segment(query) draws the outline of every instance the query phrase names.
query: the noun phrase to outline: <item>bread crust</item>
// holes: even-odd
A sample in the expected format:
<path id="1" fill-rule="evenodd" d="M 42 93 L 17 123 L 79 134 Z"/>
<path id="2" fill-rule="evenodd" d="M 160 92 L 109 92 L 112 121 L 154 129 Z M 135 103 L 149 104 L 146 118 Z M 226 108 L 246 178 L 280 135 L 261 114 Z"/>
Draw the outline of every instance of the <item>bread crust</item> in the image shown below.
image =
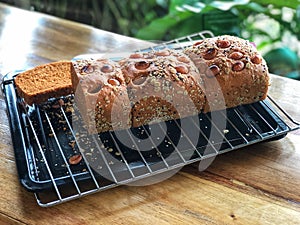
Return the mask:
<path id="1" fill-rule="evenodd" d="M 135 127 L 154 122 L 181 118 L 197 114 L 202 111 L 205 101 L 205 97 L 202 88 L 202 80 L 196 80 L 197 69 L 191 60 L 181 52 L 168 50 L 164 50 L 157 52 L 141 53 L 133 54 L 128 58 L 120 62 L 127 86 L 128 95 L 132 106 L 132 125 Z"/>
<path id="2" fill-rule="evenodd" d="M 128 128 L 131 126 L 130 109 L 129 99 L 128 98 L 124 78 L 118 63 L 107 59 L 85 59 L 72 62 L 76 72 L 72 78 L 72 80 L 75 96 L 75 102 L 90 133 L 101 132 Z"/>
<path id="3" fill-rule="evenodd" d="M 225 35 L 220 37 L 209 38 L 199 42 L 190 47 L 185 49 L 184 51 L 193 61 L 198 68 L 202 79 L 204 80 L 205 86 L 205 90 L 207 101 L 204 108 L 204 112 L 206 112 L 234 107 L 239 105 L 253 103 L 265 99 L 267 95 L 269 84 L 268 68 L 265 61 L 254 46 L 249 41 L 233 36 Z"/>

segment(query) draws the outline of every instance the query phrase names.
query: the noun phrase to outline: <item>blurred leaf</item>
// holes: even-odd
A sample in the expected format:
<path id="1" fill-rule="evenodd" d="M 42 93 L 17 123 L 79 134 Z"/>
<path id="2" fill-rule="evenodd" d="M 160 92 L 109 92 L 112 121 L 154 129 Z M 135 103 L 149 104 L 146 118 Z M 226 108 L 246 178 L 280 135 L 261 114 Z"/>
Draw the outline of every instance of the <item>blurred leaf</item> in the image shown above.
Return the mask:
<path id="1" fill-rule="evenodd" d="M 161 18 L 154 20 L 147 26 L 139 30 L 136 36 L 138 38 L 148 40 L 162 40 L 167 31 L 168 31 L 173 27 L 184 20 L 194 15 L 195 14 L 187 10 L 175 10 L 176 6 L 177 6 L 176 3 L 181 3 L 186 1 L 180 0 L 174 0 L 172 1 L 174 5 L 171 5 L 170 8 L 174 7 L 174 10 L 167 15 Z"/>
<path id="2" fill-rule="evenodd" d="M 170 3 L 169 8 L 169 12 L 170 14 L 175 13 L 175 14 L 179 11 L 183 11 L 185 10 L 181 10 L 183 6 L 184 5 L 188 5 L 192 6 L 197 3 L 198 3 L 198 0 L 171 0 Z"/>
<path id="3" fill-rule="evenodd" d="M 300 3 L 300 1 L 298 0 L 252 0 L 252 2 L 255 2 L 264 6 L 267 6 L 271 4 L 272 5 L 276 6 L 277 8 L 288 7 L 294 9 L 296 9 Z"/>
<path id="4" fill-rule="evenodd" d="M 230 9 L 235 6 L 240 5 L 244 5 L 249 3 L 249 0 L 234 0 L 232 1 L 212 1 L 209 5 L 220 10 L 226 11 Z"/>
<path id="5" fill-rule="evenodd" d="M 158 5 L 163 8 L 168 8 L 168 1 L 166 0 L 153 0 L 153 5 L 157 4 Z"/>
<path id="6" fill-rule="evenodd" d="M 294 16 L 294 21 L 296 21 L 295 24 L 295 32 L 294 32 L 296 35 L 299 41 L 300 39 L 300 25 L 299 20 L 300 22 L 300 4 L 297 8 L 296 13 Z"/>
<path id="7" fill-rule="evenodd" d="M 157 19 L 151 22 L 150 25 L 143 28 L 139 30 L 136 36 L 138 38 L 146 40 L 162 40 L 165 33 L 181 21 L 191 16 L 192 14 L 188 12 L 182 12 L 182 13 L 175 15 L 168 15 L 162 18 Z"/>
<path id="8" fill-rule="evenodd" d="M 149 11 L 151 12 L 146 13 L 144 17 L 145 19 L 145 21 L 154 21 L 152 20 L 156 19 L 156 15 L 153 11 Z"/>
<path id="9" fill-rule="evenodd" d="M 242 5 L 238 5 L 237 8 L 238 9 L 237 12 L 238 15 L 242 15 L 246 17 L 250 15 L 248 14 L 255 13 L 265 13 L 269 11 L 269 9 L 265 7 L 264 7 L 261 5 L 254 2 L 250 2 L 249 4 Z M 246 14 L 245 12 L 246 10 Z"/>
<path id="10" fill-rule="evenodd" d="M 203 30 L 203 20 L 202 22 L 203 16 L 200 14 L 195 14 L 189 18 L 180 22 L 177 24 L 176 25 L 176 29 L 171 29 L 167 32 L 168 34 L 167 40 L 173 39 L 179 37 L 186 36 L 186 35 L 194 33 L 199 32 L 202 30 Z"/>
<path id="11" fill-rule="evenodd" d="M 66 0 L 62 0 L 64 1 L 59 1 L 55 2 L 55 4 L 54 8 L 56 9 L 57 13 L 58 16 L 64 18 L 66 14 L 67 8 L 67 4 L 68 4 Z"/>
<path id="12" fill-rule="evenodd" d="M 93 11 L 93 15 L 94 23 L 97 24 L 101 24 L 101 14 L 103 13 L 101 13 L 99 5 L 97 0 L 92 0 L 92 6 L 94 10 Z"/>
<path id="13" fill-rule="evenodd" d="M 262 49 L 267 46 L 273 43 L 272 40 L 269 40 L 265 41 L 261 41 L 258 45 L 256 42 L 257 46 L 257 49 Z"/>

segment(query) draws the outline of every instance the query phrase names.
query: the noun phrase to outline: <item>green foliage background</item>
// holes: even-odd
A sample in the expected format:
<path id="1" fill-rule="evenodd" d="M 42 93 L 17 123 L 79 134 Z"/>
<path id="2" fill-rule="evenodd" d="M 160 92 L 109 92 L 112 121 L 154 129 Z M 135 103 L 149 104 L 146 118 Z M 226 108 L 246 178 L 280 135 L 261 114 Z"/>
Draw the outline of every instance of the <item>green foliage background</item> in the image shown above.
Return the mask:
<path id="1" fill-rule="evenodd" d="M 288 58 L 288 62 L 280 66 L 287 67 L 281 71 L 274 67 L 275 72 L 279 73 L 289 74 L 290 72 L 299 71 L 299 63 L 300 49 L 299 45 L 300 35 L 300 0 L 189 0 L 84 0 L 0 0 L 1 1 L 29 10 L 38 11 L 88 24 L 106 30 L 125 35 L 147 40 L 169 40 L 203 30 L 211 30 L 215 35 L 228 34 L 237 35 L 255 42 L 259 50 L 266 54 L 270 61 L 274 58 Z M 283 48 L 285 50 L 272 53 L 273 49 Z M 289 76 L 300 77 L 299 72 L 287 76 Z M 285 44 L 287 38 L 295 42 Z"/>

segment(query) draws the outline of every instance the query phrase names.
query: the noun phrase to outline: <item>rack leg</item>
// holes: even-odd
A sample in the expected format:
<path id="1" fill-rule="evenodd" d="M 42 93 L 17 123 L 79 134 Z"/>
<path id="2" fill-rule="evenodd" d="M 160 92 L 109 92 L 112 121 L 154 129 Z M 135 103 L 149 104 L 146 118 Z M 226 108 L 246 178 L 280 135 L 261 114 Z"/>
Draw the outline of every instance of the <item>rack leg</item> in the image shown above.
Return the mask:
<path id="1" fill-rule="evenodd" d="M 212 163 L 216 157 L 217 156 L 214 156 L 209 158 L 203 159 L 199 162 L 198 171 L 200 172 L 206 170 Z"/>

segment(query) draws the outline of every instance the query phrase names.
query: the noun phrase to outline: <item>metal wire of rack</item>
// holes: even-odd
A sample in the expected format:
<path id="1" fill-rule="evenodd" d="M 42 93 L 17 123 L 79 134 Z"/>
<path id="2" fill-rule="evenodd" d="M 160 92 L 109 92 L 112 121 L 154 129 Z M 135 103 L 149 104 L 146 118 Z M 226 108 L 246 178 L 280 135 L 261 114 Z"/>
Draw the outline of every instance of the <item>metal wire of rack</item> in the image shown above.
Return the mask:
<path id="1" fill-rule="evenodd" d="M 74 123 L 78 122 L 80 127 L 81 118 L 74 118 L 73 95 L 67 96 L 57 99 L 51 99 L 47 103 L 30 107 L 24 104 L 23 100 L 18 97 L 14 87 L 13 78 L 19 72 L 15 72 L 6 77 L 2 85 L 7 102 L 13 141 L 16 154 L 16 159 L 21 182 L 28 190 L 33 192 L 39 205 L 45 207 L 52 206 L 87 195 L 121 185 L 153 178 L 162 179 L 163 174 L 173 174 L 185 165 L 213 158 L 220 154 L 260 142 L 282 138 L 289 132 L 300 128 L 300 124 L 294 120 L 269 96 L 266 100 L 252 104 L 206 114 L 201 114 L 179 120 L 168 121 L 121 131 L 110 131 L 99 134 L 90 135 L 86 132 L 80 133 L 74 127 Z M 169 42 L 154 46 L 149 50 L 157 50 L 163 48 L 183 48 L 200 39 L 213 36 L 210 32 L 206 31 Z M 81 157 L 81 162 L 74 164 L 70 163 L 70 158 L 75 155 Z M 145 139 L 149 141 L 151 148 L 145 150 L 140 142 Z M 226 121 L 225 126 L 218 121 Z M 126 145 L 120 140 L 127 140 Z M 61 100 L 65 104 L 57 104 Z M 154 135 L 164 133 L 164 136 Z M 144 52 L 150 49 L 143 49 Z"/>
<path id="2" fill-rule="evenodd" d="M 93 146 L 99 150 L 93 157 L 102 157 L 96 161 L 103 168 L 100 176 L 90 165 L 93 160 L 85 158 L 90 155 L 86 152 L 82 154 L 83 158 L 83 169 L 79 172 L 75 170 L 69 165 L 65 149 L 58 139 L 55 129 L 52 124 L 57 118 L 51 118 L 46 111 L 40 110 L 45 117 L 53 135 L 58 151 L 55 153 L 59 153 L 67 169 L 66 175 L 57 177 L 55 170 L 53 173 L 53 161 L 49 161 L 44 153 L 51 150 L 44 147 L 44 141 L 40 138 L 37 130 L 34 126 L 27 111 L 26 116 L 29 123 L 29 128 L 33 135 L 38 148 L 28 154 L 33 154 L 32 158 L 37 158 L 43 162 L 46 168 L 43 172 L 49 174 L 41 176 L 37 172 L 35 175 L 38 183 L 38 177 L 43 177 L 40 182 L 46 182 L 52 185 L 51 192 L 56 194 L 57 199 L 44 203 L 45 193 L 49 194 L 49 192 L 36 192 L 35 195 L 39 205 L 44 206 L 48 206 L 53 205 L 84 196 L 85 195 L 124 184 L 128 184 L 135 181 L 183 167 L 188 164 L 217 156 L 217 155 L 259 142 L 284 136 L 288 132 L 299 128 L 299 124 L 296 122 L 292 128 L 282 117 L 277 116 L 277 112 L 272 108 L 271 103 L 274 100 L 269 97 L 269 99 L 258 104 L 240 107 L 234 109 L 230 112 L 219 112 L 220 118 L 227 121 L 226 129 L 221 130 L 216 126 L 209 127 L 210 120 L 209 115 L 200 115 L 194 118 L 187 118 L 184 122 L 189 122 L 194 128 L 194 132 L 199 132 L 199 141 L 196 146 L 191 144 L 192 142 L 186 134 L 181 134 L 185 139 L 185 148 L 178 149 L 167 132 L 165 144 L 163 147 L 154 147 L 157 154 L 155 157 L 144 156 L 144 152 L 137 148 L 139 144 L 133 141 L 134 146 L 132 151 L 137 151 L 137 155 L 135 159 L 131 159 L 130 153 L 122 152 L 123 146 L 119 145 L 114 131 L 106 133 L 108 142 L 108 146 Z M 221 134 L 223 134 L 223 142 L 215 142 L 209 138 L 209 132 L 204 130 L 216 129 Z M 69 122 L 70 118 L 68 118 L 62 107 L 60 109 L 68 126 L 68 131 L 70 131 L 75 140 L 75 135 Z M 113 155 L 118 155 L 119 164 L 113 165 L 109 159 Z M 169 145 L 176 154 L 171 157 L 165 150 Z M 72 188 L 74 192 L 72 195 L 66 194 L 64 185 Z M 194 120 L 197 118 L 203 122 L 203 127 L 198 127 Z M 169 126 L 175 126 L 175 130 L 180 129 L 180 124 L 175 121 Z M 86 186 L 85 182 L 93 186 L 85 190 Z M 139 133 L 148 129 L 144 127 L 139 129 Z M 289 122 L 295 123 L 286 115 Z M 161 124 L 156 124 L 157 127 L 162 129 Z M 252 111 L 252 113 L 245 113 L 245 111 Z M 35 153 L 40 152 L 40 157 Z M 32 168 L 38 168 L 34 164 Z M 93 140 L 98 137 L 92 136 Z M 36 111 L 40 111 L 39 106 Z M 43 127 L 48 126 L 43 123 Z M 108 151 L 113 148 L 113 152 Z M 61 184 L 61 180 L 65 181 Z"/>

